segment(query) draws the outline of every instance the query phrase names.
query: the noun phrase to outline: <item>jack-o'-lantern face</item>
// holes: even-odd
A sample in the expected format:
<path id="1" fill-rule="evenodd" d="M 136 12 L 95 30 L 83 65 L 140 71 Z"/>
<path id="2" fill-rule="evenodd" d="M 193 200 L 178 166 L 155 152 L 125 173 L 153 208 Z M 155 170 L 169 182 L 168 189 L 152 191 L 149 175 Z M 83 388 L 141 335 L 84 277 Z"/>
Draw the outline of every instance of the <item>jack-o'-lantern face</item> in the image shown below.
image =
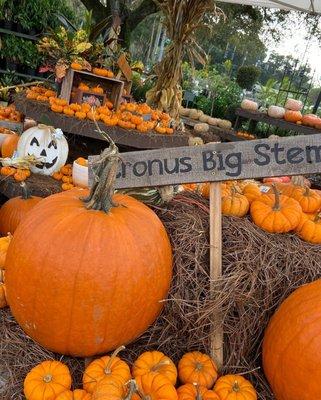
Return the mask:
<path id="1" fill-rule="evenodd" d="M 62 167 L 66 162 L 68 154 L 68 144 L 61 131 L 45 125 L 40 125 L 27 130 L 22 134 L 18 144 L 18 153 L 20 157 L 34 155 L 40 162 L 36 165 L 31 167 L 31 172 L 47 175 L 51 175 Z"/>

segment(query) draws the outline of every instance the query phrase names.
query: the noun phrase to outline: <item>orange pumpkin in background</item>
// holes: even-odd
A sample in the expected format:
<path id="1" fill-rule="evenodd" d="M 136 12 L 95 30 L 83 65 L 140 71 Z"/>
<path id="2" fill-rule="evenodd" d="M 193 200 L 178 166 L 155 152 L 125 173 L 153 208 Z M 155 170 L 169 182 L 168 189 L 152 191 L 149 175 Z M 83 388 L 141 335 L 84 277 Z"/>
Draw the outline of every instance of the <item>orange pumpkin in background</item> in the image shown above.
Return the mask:
<path id="1" fill-rule="evenodd" d="M 177 390 L 178 398 L 178 400 L 220 400 L 219 396 L 213 391 L 206 388 L 206 387 L 195 384 L 188 383 L 179 387 Z"/>
<path id="2" fill-rule="evenodd" d="M 16 134 L 12 134 L 12 135 L 7 136 L 3 142 L 2 141 L 1 152 L 3 158 L 11 158 L 16 150 L 17 148 L 18 142 L 20 138 L 20 136 Z"/>
<path id="3" fill-rule="evenodd" d="M 301 121 L 302 119 L 302 113 L 299 111 L 286 110 L 284 117 L 284 119 L 288 122 L 297 123 Z"/>
<path id="4" fill-rule="evenodd" d="M 5 234 L 9 233 L 13 234 L 20 223 L 26 216 L 30 210 L 38 204 L 43 198 L 37 196 L 33 197 L 29 194 L 28 190 L 25 184 L 21 184 L 22 190 L 22 196 L 9 199 L 8 201 L 3 204 L 0 210 L 0 233 Z"/>
<path id="5" fill-rule="evenodd" d="M 321 361 L 320 357 L 321 339 L 321 299 L 320 295 L 321 289 L 321 279 L 314 282 L 304 285 L 292 293 L 280 306 L 271 319 L 265 332 L 263 343 L 263 366 L 265 374 L 276 399 L 281 400 L 299 399 L 303 400 L 320 399 L 320 381 Z"/>

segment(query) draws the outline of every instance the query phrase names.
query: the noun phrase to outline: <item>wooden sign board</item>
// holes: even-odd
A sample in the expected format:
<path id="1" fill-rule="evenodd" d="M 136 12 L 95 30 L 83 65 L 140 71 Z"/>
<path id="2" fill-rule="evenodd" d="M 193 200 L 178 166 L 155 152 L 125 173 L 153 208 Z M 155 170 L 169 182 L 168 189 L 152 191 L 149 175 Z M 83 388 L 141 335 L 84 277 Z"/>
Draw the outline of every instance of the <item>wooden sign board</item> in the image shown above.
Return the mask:
<path id="1" fill-rule="evenodd" d="M 188 183 L 215 182 L 276 176 L 309 174 L 321 172 L 321 134 L 305 136 L 299 136 L 275 139 L 264 139 L 252 141 L 208 144 L 203 146 L 175 148 L 122 153 L 116 184 L 116 189 L 159 186 Z M 89 165 L 97 160 L 98 156 L 90 156 Z M 90 168 L 89 177 L 91 182 L 92 173 Z"/>
<path id="2" fill-rule="evenodd" d="M 132 78 L 132 71 L 130 66 L 128 63 L 126 58 L 124 54 L 122 54 L 119 58 L 117 63 L 120 69 L 127 80 L 128 81 L 130 81 Z"/>
<path id="3" fill-rule="evenodd" d="M 2 127 L 13 131 L 18 133 L 22 133 L 23 129 L 23 123 L 19 122 L 17 122 L 1 120 L 0 123 L 0 127 Z"/>

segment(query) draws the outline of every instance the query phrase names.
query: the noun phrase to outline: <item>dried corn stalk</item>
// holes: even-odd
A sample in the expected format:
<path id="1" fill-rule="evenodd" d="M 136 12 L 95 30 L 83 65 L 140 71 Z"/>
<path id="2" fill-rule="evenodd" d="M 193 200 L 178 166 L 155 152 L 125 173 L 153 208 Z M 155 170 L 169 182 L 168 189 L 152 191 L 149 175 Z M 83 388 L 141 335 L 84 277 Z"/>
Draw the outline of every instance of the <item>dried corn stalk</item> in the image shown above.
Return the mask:
<path id="1" fill-rule="evenodd" d="M 43 159 L 38 158 L 33 155 L 23 157 L 7 158 L 0 158 L 0 163 L 4 166 L 9 166 L 22 169 L 29 169 L 31 166 L 39 164 L 42 160 Z"/>
<path id="2" fill-rule="evenodd" d="M 195 60 L 204 64 L 206 60 L 206 55 L 196 41 L 195 34 L 198 28 L 206 26 L 204 19 L 205 14 L 211 15 L 214 19 L 224 15 L 222 11 L 218 8 L 212 0 L 154 0 L 163 12 L 165 19 L 164 23 L 171 43 L 167 48 L 163 60 L 156 67 L 155 71 L 158 79 L 154 87 L 146 95 L 148 103 L 155 106 L 162 111 L 169 112 L 174 119 L 178 124 L 179 118 L 179 110 L 182 100 L 182 90 L 181 86 L 182 76 L 182 61 L 185 54 L 187 54 L 192 62 Z"/>

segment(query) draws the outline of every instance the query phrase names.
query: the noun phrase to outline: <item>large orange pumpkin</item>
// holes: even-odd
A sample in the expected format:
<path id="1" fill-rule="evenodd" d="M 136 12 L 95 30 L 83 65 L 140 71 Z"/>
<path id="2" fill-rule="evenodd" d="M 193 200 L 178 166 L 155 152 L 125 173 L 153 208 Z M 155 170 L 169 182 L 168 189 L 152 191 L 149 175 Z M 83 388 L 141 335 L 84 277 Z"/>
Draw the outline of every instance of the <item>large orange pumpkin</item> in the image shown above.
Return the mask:
<path id="1" fill-rule="evenodd" d="M 25 184 L 21 184 L 22 188 L 22 196 L 9 199 L 6 203 L 3 204 L 0 210 L 0 233 L 5 234 L 9 233 L 13 234 L 21 221 L 35 205 L 39 203 L 43 198 L 35 196 L 34 197 L 30 196 L 30 195 Z"/>
<path id="2" fill-rule="evenodd" d="M 1 149 L 1 153 L 3 158 L 11 158 L 16 150 L 20 136 L 16 134 L 12 134 L 12 135 L 7 136 L 5 140 L 2 142 Z"/>
<path id="3" fill-rule="evenodd" d="M 283 302 L 272 318 L 266 330 L 263 343 L 263 363 L 264 371 L 277 400 L 308 400 L 320 398 L 321 360 L 320 356 L 321 340 L 321 279 L 312 283 L 305 285 L 295 291 Z"/>
<path id="4" fill-rule="evenodd" d="M 172 275 L 172 252 L 168 236 L 162 223 L 154 212 L 142 203 L 128 196 L 119 194 L 114 195 L 110 184 L 117 174 L 118 167 L 117 150 L 106 149 L 101 158 L 112 162 L 98 163 L 99 182 L 95 183 L 88 198 L 80 201 L 86 191 L 75 189 L 48 197 L 31 210 L 18 227 L 8 251 L 5 264 L 8 299 L 13 314 L 27 334 L 45 347 L 56 352 L 78 356 L 90 356 L 108 351 L 132 341 L 145 331 L 160 313 L 163 304 L 162 300 L 167 297 Z"/>

